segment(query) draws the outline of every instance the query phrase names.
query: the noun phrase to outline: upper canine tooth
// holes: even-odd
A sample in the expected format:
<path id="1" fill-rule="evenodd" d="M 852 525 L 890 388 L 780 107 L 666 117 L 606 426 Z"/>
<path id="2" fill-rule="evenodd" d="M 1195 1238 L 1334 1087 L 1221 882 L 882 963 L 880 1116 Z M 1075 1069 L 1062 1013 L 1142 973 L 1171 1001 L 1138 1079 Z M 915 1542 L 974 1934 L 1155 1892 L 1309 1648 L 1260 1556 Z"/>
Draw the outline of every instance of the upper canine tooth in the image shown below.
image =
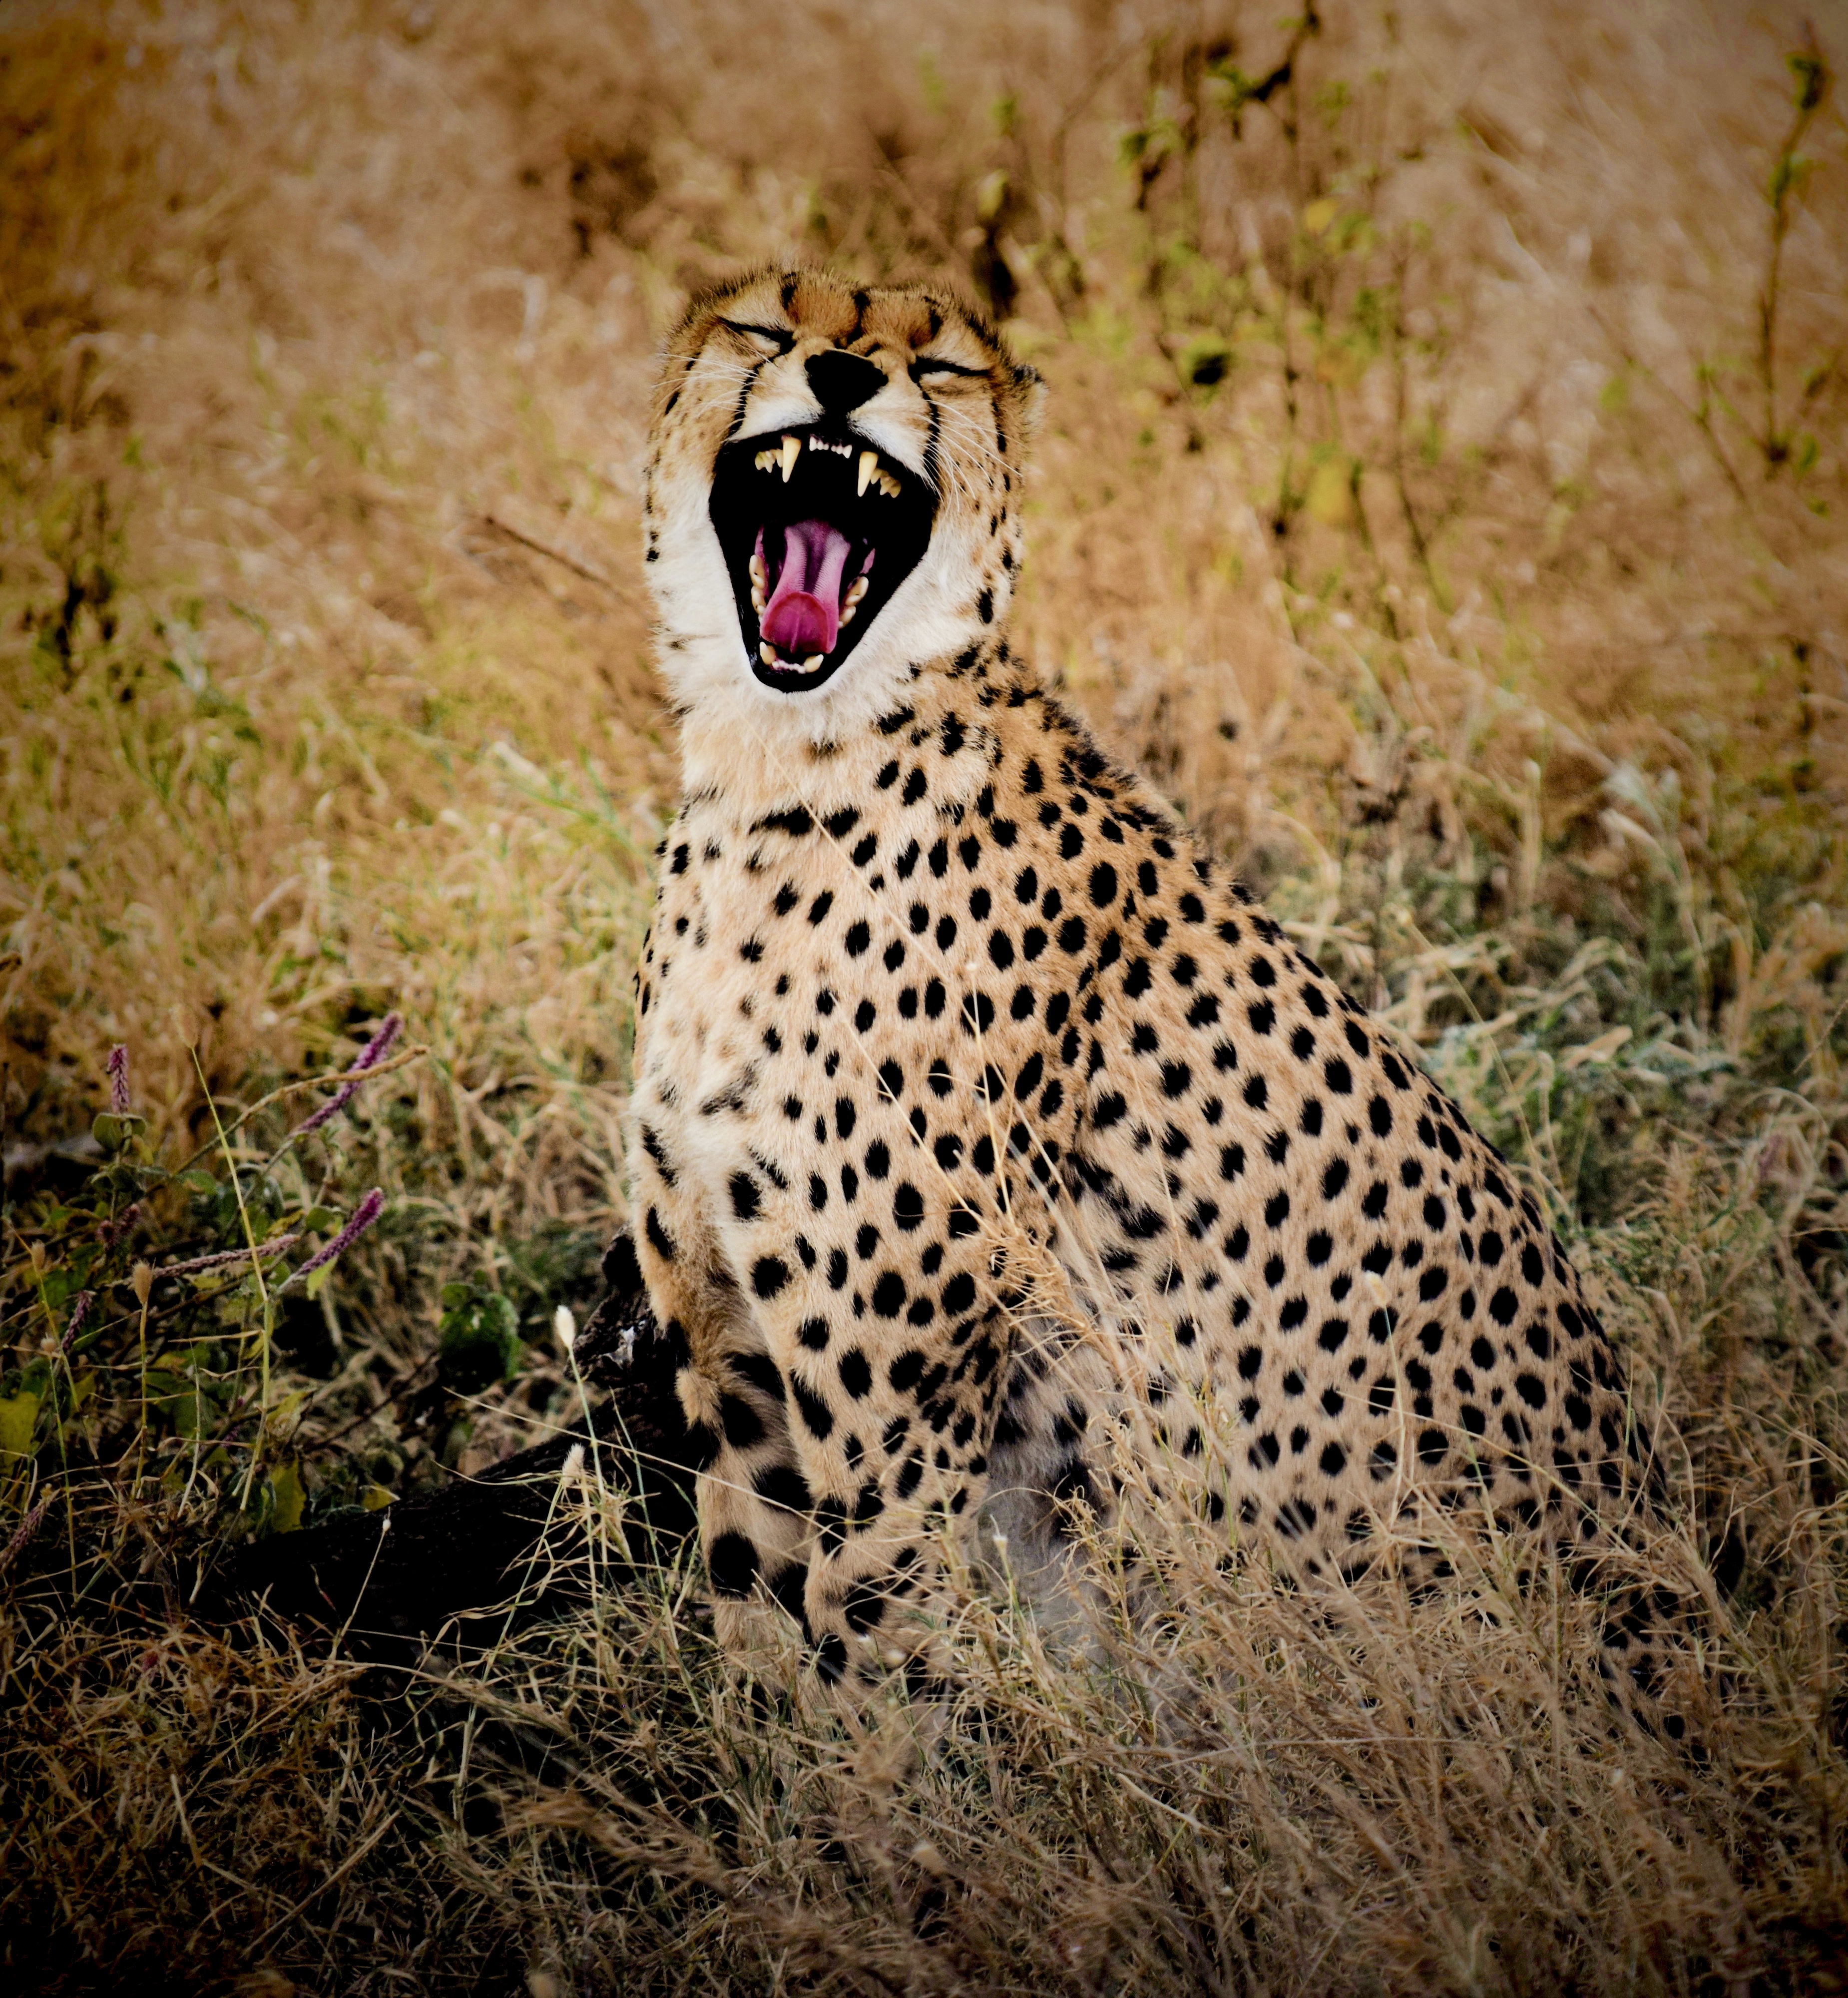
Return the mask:
<path id="1" fill-rule="evenodd" d="M 799 437 L 786 434 L 782 441 L 780 453 L 782 475 L 785 483 L 788 482 L 801 452 L 802 443 Z"/>
<path id="2" fill-rule="evenodd" d="M 879 468 L 879 461 L 876 451 L 869 449 L 862 451 L 858 456 L 857 473 L 857 496 L 863 496 L 868 485 Z"/>

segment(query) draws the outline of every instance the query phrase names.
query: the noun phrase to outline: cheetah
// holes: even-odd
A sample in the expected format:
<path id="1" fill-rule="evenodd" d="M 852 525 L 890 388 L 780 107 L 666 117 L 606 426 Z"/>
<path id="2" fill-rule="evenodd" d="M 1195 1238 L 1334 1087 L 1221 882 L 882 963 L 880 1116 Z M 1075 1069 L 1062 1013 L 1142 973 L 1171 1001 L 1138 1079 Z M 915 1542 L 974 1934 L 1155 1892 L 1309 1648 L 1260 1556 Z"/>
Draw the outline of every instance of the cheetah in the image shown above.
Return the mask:
<path id="1" fill-rule="evenodd" d="M 986 1508 L 1053 1544 L 1083 1509 L 1105 1519 L 1124 1504 L 1124 1438 L 1160 1469 L 1152 1489 L 1228 1550 L 1261 1550 L 1298 1576 L 1356 1576 L 1391 1523 L 1470 1511 L 1570 1547 L 1580 1571 L 1614 1543 L 1639 1479 L 1622 1372 L 1575 1274 L 1530 1198 L 1413 1056 L 1325 975 L 1141 779 L 1114 765 L 1008 645 L 1004 620 L 1021 561 L 1023 461 L 1041 385 L 976 312 L 933 282 L 867 286 L 803 268 L 755 274 L 696 303 L 671 338 L 653 410 L 643 525 L 661 666 L 681 735 L 685 783 L 640 969 L 629 1167 L 641 1268 L 672 1357 L 698 1476 L 700 1537 L 724 1640 L 747 1644 L 760 1618 L 795 1619 L 824 1679 L 866 1683 L 917 1659 L 954 1551 Z M 1636 1591 L 1606 1614 L 1607 1677 L 1647 1686 L 1660 1673 L 1659 1617 Z"/>

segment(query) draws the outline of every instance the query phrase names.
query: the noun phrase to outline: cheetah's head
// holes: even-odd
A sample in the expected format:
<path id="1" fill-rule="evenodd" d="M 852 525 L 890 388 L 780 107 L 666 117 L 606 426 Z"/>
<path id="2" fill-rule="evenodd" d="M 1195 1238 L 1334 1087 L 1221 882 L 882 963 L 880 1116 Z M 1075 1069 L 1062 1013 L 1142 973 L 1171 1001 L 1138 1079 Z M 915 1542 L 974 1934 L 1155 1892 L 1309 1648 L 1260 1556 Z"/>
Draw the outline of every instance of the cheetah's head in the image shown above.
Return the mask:
<path id="1" fill-rule="evenodd" d="M 1016 363 L 980 316 L 948 292 L 930 282 L 858 289 L 827 273 L 805 270 L 759 273 L 697 302 L 672 339 L 654 410 L 645 527 L 649 578 L 663 624 L 663 666 L 682 706 L 786 716 L 796 707 L 813 734 L 834 734 L 853 713 L 880 713 L 904 678 L 976 642 L 1004 612 L 1018 563 L 1021 462 L 1038 377 Z"/>

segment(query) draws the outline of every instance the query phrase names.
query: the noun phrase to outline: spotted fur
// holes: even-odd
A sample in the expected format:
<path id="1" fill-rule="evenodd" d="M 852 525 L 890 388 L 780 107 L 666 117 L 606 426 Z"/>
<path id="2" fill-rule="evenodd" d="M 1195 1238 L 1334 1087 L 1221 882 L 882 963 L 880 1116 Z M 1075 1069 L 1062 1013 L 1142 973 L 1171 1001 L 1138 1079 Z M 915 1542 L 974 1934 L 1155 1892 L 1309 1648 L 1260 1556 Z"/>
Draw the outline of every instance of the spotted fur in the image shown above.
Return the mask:
<path id="1" fill-rule="evenodd" d="M 860 290 L 810 271 L 757 277 L 695 309 L 671 344 L 655 413 L 647 530 L 664 661 L 684 738 L 685 802 L 662 849 L 659 897 L 641 970 L 630 1161 L 639 1253 L 654 1308 L 680 1356 L 679 1390 L 699 1461 L 703 1544 L 727 1632 L 741 1642 L 759 1615 L 796 1619 L 830 1678 L 910 1658 L 931 1624 L 945 1548 L 988 1505 L 1055 1547 L 1077 1507 L 1119 1515 L 1124 1447 L 1137 1451 L 1149 1491 L 1224 1549 L 1262 1550 L 1303 1576 L 1356 1573 L 1377 1554 L 1383 1526 L 1487 1514 L 1596 1564 L 1639 1482 L 1622 1375 L 1574 1270 L 1503 1161 L 1407 1050 L 1318 970 L 1139 778 L 1115 766 L 1008 648 L 1002 627 L 1020 555 L 1021 462 L 1035 385 L 977 316 L 930 285 Z M 813 417 L 806 360 L 836 347 L 870 358 L 887 381 L 855 420 L 940 496 L 931 548 L 834 681 L 803 697 L 755 683 L 706 506 L 720 448 Z M 1635 1595 L 1615 1599 L 1605 1640 L 1620 1682 L 1653 1679 L 1659 1616 Z"/>

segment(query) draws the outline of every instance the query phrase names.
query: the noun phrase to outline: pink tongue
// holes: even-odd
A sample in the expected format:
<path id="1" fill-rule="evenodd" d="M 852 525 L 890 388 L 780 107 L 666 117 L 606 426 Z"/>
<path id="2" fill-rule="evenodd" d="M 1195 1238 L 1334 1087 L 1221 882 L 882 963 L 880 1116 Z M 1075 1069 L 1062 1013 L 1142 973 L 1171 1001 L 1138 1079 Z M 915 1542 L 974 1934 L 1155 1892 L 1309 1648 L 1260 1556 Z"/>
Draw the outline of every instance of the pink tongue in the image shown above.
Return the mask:
<path id="1" fill-rule="evenodd" d="M 798 660 L 832 651 L 838 635 L 840 608 L 845 565 L 851 550 L 847 538 L 827 522 L 813 520 L 789 525 L 785 531 L 785 556 L 775 589 L 759 620 L 762 637 L 786 658 Z"/>

